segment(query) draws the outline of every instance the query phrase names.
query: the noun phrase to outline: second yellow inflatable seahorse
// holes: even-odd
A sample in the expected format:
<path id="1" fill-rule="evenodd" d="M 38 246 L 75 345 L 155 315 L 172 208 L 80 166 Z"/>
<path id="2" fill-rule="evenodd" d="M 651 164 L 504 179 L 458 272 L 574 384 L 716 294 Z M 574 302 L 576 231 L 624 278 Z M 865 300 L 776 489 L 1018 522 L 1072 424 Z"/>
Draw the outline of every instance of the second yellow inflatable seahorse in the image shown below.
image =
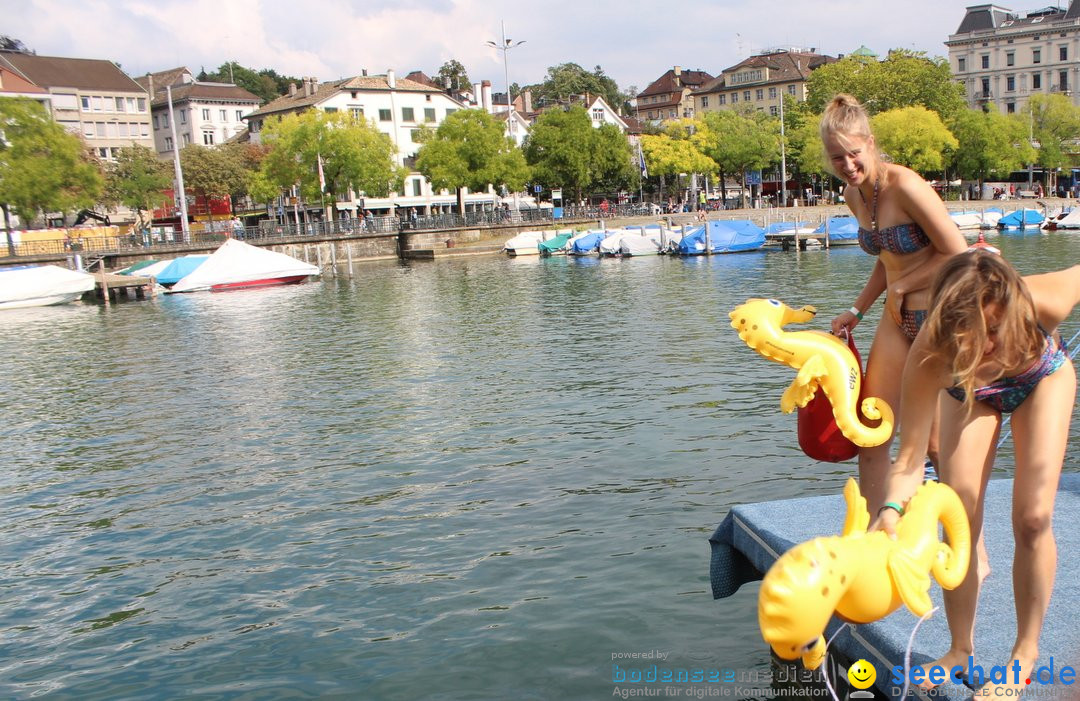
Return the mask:
<path id="1" fill-rule="evenodd" d="M 970 528 L 962 502 L 953 489 L 937 482 L 926 482 L 915 492 L 896 528 L 897 539 L 893 540 L 883 531 L 865 532 L 869 522 L 866 504 L 854 479 L 849 479 L 844 490 L 847 512 L 842 536 L 820 537 L 795 546 L 782 555 L 767 572 L 760 589 L 758 611 L 762 636 L 781 659 L 801 659 L 809 670 L 821 665 L 825 652 L 824 630 L 834 612 L 847 622 L 864 623 L 875 621 L 895 611 L 902 604 L 920 618 L 932 608 L 928 593 L 931 572 L 942 587 L 952 590 L 964 580 L 970 556 Z M 948 544 L 938 541 L 938 521 L 943 524 Z"/>
<path id="2" fill-rule="evenodd" d="M 831 334 L 816 330 L 784 331 L 784 325 L 809 321 L 816 315 L 816 309 L 810 305 L 796 310 L 774 299 L 753 298 L 730 312 L 731 325 L 747 345 L 768 359 L 791 366 L 799 373 L 781 397 L 781 408 L 786 414 L 805 406 L 821 387 L 831 403 L 838 428 L 852 442 L 861 447 L 872 447 L 885 443 L 893 434 L 894 413 L 885 401 L 874 397 L 865 398 L 861 404 L 862 415 L 871 421 L 881 419 L 876 427 L 865 426 L 860 419 L 857 409 L 861 383 L 861 372 L 857 361 L 845 342 Z"/>

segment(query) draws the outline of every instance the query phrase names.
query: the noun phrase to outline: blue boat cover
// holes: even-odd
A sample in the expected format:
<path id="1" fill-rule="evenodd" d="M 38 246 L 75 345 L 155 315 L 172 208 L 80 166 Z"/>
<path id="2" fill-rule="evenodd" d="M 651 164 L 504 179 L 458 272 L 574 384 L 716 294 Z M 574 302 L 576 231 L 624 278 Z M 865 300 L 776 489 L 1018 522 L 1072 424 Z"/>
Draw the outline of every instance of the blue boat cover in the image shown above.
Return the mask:
<path id="1" fill-rule="evenodd" d="M 714 599 L 733 595 L 742 584 L 760 579 L 779 556 L 794 545 L 821 536 L 837 535 L 842 531 L 846 507 L 840 494 L 735 506 L 711 536 L 710 577 Z M 982 586 L 975 631 L 976 647 L 974 662 L 989 674 L 993 666 L 1007 664 L 1016 629 L 1012 587 L 1013 541 L 1011 518 L 1013 480 L 990 480 L 986 492 L 984 534 L 992 569 Z M 875 684 L 888 699 L 899 697 L 903 684 L 894 682 L 893 667 L 902 666 L 908 641 L 917 620 L 904 606 L 888 617 L 873 623 L 846 627 L 831 644 L 829 653 L 838 653 L 850 662 L 863 658 L 875 665 L 877 676 Z M 1064 666 L 1075 667 L 1080 644 L 1080 626 L 1076 626 L 1076 602 L 1080 600 L 1080 558 L 1065 556 L 1058 559 L 1054 590 L 1040 641 L 1039 668 L 1054 663 L 1055 674 Z M 943 608 L 939 608 L 916 632 L 910 664 L 925 665 L 947 651 L 950 639 Z M 1080 508 L 1080 474 L 1062 474 L 1055 505 L 1054 523 L 1070 524 Z M 1073 553 L 1080 542 L 1078 529 L 1062 525 L 1054 531 L 1060 553 Z M 943 607 L 941 588 L 934 582 L 929 591 L 935 607 Z M 843 624 L 835 616 L 827 629 L 826 640 Z M 963 688 L 943 689 L 947 698 L 962 696 Z M 1055 687 L 1045 686 L 1043 693 Z"/>
<path id="2" fill-rule="evenodd" d="M 576 254 L 583 254 L 595 251 L 597 250 L 606 233 L 601 231 L 594 231 L 575 240 L 573 244 L 570 252 Z"/>
<path id="3" fill-rule="evenodd" d="M 853 216 L 837 216 L 828 218 L 829 241 L 837 241 L 858 240 L 858 220 Z M 826 226 L 824 222 L 815 229 L 815 233 L 824 233 Z"/>
<path id="4" fill-rule="evenodd" d="M 1001 217 L 998 223 L 998 227 L 1016 227 L 1041 224 L 1045 218 L 1043 214 L 1037 210 L 1031 209 L 1025 209 L 1012 212 Z"/>
<path id="5" fill-rule="evenodd" d="M 193 271 L 201 265 L 210 255 L 193 255 L 191 256 L 186 256 L 175 259 L 156 276 L 157 283 L 166 286 L 174 284 Z"/>
<path id="6" fill-rule="evenodd" d="M 804 228 L 809 225 L 805 222 L 790 222 L 780 221 L 768 225 L 765 229 L 765 234 L 777 234 L 790 231 L 794 229 Z"/>
<path id="7" fill-rule="evenodd" d="M 709 242 L 712 253 L 731 253 L 757 250 L 765 244 L 765 230 L 748 220 L 707 221 Z M 682 255 L 705 255 L 705 225 L 698 225 L 686 230 L 677 250 Z"/>

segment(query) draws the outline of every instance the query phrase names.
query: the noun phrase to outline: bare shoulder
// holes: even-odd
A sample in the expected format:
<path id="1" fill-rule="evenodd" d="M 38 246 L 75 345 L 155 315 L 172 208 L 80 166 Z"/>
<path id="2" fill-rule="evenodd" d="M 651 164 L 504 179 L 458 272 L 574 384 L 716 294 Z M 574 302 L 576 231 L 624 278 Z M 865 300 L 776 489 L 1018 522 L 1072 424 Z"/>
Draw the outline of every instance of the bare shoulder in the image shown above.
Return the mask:
<path id="1" fill-rule="evenodd" d="M 907 167 L 896 164 L 889 164 L 888 169 L 889 176 L 898 192 L 910 199 L 929 195 L 937 197 L 933 189 L 922 176 Z"/>
<path id="2" fill-rule="evenodd" d="M 1055 327 L 1068 316 L 1080 301 L 1080 264 L 1062 270 L 1028 276 L 1024 276 L 1023 280 L 1031 294 L 1040 318 L 1045 324 Z"/>

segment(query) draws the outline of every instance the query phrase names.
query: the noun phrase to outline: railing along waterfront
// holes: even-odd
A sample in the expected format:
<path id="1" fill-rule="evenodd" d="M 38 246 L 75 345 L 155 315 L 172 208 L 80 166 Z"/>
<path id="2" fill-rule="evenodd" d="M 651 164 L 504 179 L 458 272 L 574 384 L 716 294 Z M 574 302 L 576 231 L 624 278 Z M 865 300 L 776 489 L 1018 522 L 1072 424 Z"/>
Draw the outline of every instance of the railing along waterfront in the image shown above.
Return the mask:
<path id="1" fill-rule="evenodd" d="M 583 221 L 647 215 L 650 211 L 649 205 L 617 205 L 605 209 L 598 207 L 566 207 L 560 219 L 554 219 L 552 209 L 498 210 L 460 214 L 447 213 L 416 217 L 390 216 L 344 219 L 303 223 L 264 221 L 253 227 L 235 228 L 224 226 L 217 230 L 192 232 L 188 241 L 183 240 L 181 232 L 145 232 L 114 236 L 72 237 L 21 242 L 12 246 L 16 257 L 81 254 L 85 257 L 96 254 L 109 253 L 165 252 L 189 245 L 218 244 L 230 237 L 242 240 L 267 242 L 308 237 L 357 236 L 383 236 L 401 232 L 469 228 L 489 228 L 518 225 L 535 225 L 539 227 L 561 226 Z M 0 233 L 0 258 L 10 257 L 11 253 L 5 239 Z"/>

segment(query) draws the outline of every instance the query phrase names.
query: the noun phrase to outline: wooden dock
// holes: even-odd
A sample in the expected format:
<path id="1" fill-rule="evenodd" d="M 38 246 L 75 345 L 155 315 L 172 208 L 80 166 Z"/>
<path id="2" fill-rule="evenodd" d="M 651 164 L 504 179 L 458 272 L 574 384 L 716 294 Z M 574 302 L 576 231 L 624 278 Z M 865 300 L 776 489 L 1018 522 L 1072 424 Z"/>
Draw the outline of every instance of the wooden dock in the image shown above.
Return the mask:
<path id="1" fill-rule="evenodd" d="M 106 305 L 120 301 L 122 294 L 122 299 L 130 299 L 130 295 L 133 290 L 135 299 L 141 300 L 154 296 L 155 282 L 152 278 L 113 274 L 106 272 L 98 272 L 93 274 L 95 278 L 95 288 L 93 292 L 94 299 L 103 301 Z"/>

